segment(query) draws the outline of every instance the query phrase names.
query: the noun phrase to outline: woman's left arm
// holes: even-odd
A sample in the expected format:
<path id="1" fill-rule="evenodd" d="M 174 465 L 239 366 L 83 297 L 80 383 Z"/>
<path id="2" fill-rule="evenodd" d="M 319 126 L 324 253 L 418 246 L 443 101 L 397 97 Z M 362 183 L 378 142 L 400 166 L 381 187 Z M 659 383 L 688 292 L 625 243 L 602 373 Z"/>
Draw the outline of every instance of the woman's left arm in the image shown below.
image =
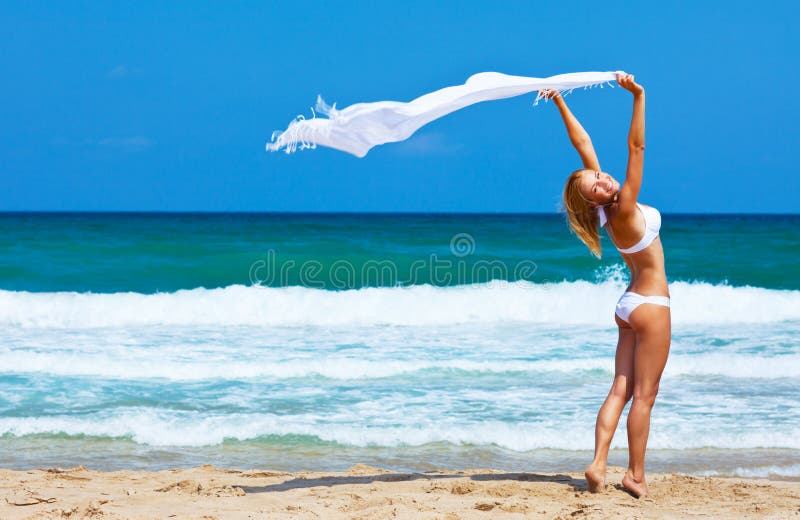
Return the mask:
<path id="1" fill-rule="evenodd" d="M 619 75 L 618 84 L 633 94 L 633 113 L 628 138 L 628 148 L 629 154 L 625 181 L 620 190 L 619 203 L 619 211 L 623 214 L 630 214 L 634 212 L 642 181 L 645 144 L 645 96 L 644 87 L 634 82 L 634 75 Z"/>

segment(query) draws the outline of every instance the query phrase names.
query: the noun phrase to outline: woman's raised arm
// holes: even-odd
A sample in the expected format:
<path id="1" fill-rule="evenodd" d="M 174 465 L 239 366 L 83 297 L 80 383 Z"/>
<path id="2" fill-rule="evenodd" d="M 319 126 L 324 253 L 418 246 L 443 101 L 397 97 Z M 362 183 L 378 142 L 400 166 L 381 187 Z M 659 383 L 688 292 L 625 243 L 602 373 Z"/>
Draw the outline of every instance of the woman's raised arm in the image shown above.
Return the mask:
<path id="1" fill-rule="evenodd" d="M 543 98 L 552 99 L 558 108 L 568 133 L 571 142 L 580 155 L 584 168 L 599 171 L 601 170 L 598 159 L 589 135 L 569 109 L 559 92 L 554 90 L 542 91 Z"/>
<path id="2" fill-rule="evenodd" d="M 634 82 L 634 75 L 618 75 L 617 81 L 619 85 L 633 94 L 633 112 L 628 139 L 628 146 L 629 154 L 625 181 L 620 190 L 619 203 L 619 212 L 631 214 L 635 210 L 636 204 L 642 181 L 645 144 L 645 98 L 644 87 Z"/>

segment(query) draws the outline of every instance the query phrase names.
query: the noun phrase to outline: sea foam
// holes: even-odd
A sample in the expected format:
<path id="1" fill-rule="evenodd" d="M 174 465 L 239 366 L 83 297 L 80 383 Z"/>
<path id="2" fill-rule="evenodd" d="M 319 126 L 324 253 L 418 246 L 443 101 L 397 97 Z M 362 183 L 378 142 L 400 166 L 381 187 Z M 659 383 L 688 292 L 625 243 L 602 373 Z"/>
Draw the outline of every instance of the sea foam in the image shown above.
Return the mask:
<path id="1" fill-rule="evenodd" d="M 585 358 L 502 361 L 504 360 L 482 361 L 451 359 L 437 361 L 417 360 L 375 360 L 338 356 L 323 357 L 319 359 L 289 359 L 276 362 L 254 354 L 251 359 L 241 360 L 239 355 L 220 356 L 213 362 L 206 361 L 203 353 L 197 351 L 195 356 L 168 357 L 155 350 L 148 356 L 95 354 L 82 352 L 33 352 L 22 350 L 0 351 L 0 374 L 14 374 L 34 373 L 61 376 L 87 376 L 130 380 L 152 378 L 179 381 L 196 381 L 220 379 L 231 381 L 259 378 L 267 378 L 271 381 L 282 379 L 321 377 L 337 380 L 365 380 L 404 376 L 424 377 L 423 371 L 427 371 L 431 377 L 447 377 L 449 372 L 460 371 L 465 375 L 502 374 L 532 375 L 553 372 L 565 374 L 578 374 L 590 371 L 601 371 L 611 375 L 614 369 L 613 350 L 609 349 L 608 355 Z M 736 378 L 800 378 L 800 355 L 792 354 L 775 356 L 722 353 L 709 353 L 690 355 L 673 354 L 669 361 L 669 377 L 687 376 L 718 376 Z"/>
<path id="2" fill-rule="evenodd" d="M 306 435 L 321 441 L 353 446 L 419 446 L 436 442 L 446 442 L 458 445 L 493 445 L 516 451 L 539 449 L 588 450 L 593 448 L 593 430 L 585 427 L 575 428 L 573 418 L 566 418 L 562 421 L 507 423 L 502 421 L 459 422 L 451 419 L 434 421 L 420 417 L 407 417 L 404 425 L 362 425 L 355 414 L 350 417 L 338 417 L 342 422 L 331 422 L 332 417 L 313 414 L 288 415 L 265 414 L 225 414 L 210 416 L 206 414 L 147 409 L 119 410 L 78 416 L 20 417 L 0 418 L 0 435 L 22 436 L 48 434 L 84 435 L 92 437 L 128 438 L 138 443 L 156 446 L 211 446 L 227 441 L 253 441 L 267 436 Z M 738 428 L 722 427 L 709 424 L 689 430 L 671 427 L 663 420 L 651 434 L 648 449 L 694 449 L 706 447 L 737 449 L 772 447 L 777 448 L 800 449 L 800 430 L 790 425 L 765 431 L 752 430 L 744 432 Z M 625 433 L 624 428 L 615 436 L 612 448 L 626 448 Z"/>
<path id="3" fill-rule="evenodd" d="M 538 284 L 521 282 L 500 282 L 450 287 L 418 286 L 332 291 L 299 287 L 274 288 L 236 285 L 215 289 L 198 288 L 167 293 L 100 293 L 0 291 L 0 325 L 19 327 L 91 328 L 148 325 L 236 325 L 275 326 L 398 325 L 417 326 L 468 323 L 521 322 L 555 325 L 606 324 L 624 287 L 618 280 L 595 283 L 583 281 Z M 700 282 L 676 282 L 670 285 L 673 324 L 710 324 L 768 323 L 800 319 L 800 291 L 714 285 Z"/>

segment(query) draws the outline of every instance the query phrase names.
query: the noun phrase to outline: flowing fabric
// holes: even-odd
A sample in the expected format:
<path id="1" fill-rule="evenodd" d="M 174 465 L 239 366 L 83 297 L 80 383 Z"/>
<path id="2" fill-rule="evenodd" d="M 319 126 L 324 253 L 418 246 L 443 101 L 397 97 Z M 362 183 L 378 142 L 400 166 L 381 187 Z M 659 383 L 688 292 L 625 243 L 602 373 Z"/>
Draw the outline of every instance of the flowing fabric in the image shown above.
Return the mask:
<path id="1" fill-rule="evenodd" d="M 464 84 L 440 89 L 407 102 L 385 101 L 355 104 L 340 110 L 328 105 L 319 96 L 312 120 L 299 115 L 284 132 L 277 131 L 273 133 L 272 142 L 266 144 L 267 151 L 284 150 L 288 153 L 320 145 L 344 151 L 363 158 L 372 147 L 385 143 L 402 141 L 408 138 L 420 127 L 452 112 L 479 102 L 507 98 L 545 89 L 569 92 L 576 88 L 601 85 L 615 81 L 617 72 L 588 72 L 561 74 L 547 78 L 539 78 L 508 75 L 494 72 L 483 72 L 471 76 Z M 329 117 L 325 118 L 316 117 L 318 113 Z M 538 94 L 536 101 L 542 98 Z"/>

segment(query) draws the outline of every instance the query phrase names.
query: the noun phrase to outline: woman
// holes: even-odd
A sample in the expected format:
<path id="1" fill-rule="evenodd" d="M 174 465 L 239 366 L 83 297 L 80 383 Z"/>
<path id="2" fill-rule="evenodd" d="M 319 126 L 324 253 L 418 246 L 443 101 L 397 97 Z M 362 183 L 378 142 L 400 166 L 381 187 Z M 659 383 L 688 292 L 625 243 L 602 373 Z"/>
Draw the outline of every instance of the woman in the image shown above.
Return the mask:
<path id="1" fill-rule="evenodd" d="M 622 485 L 637 498 L 648 494 L 644 465 L 651 413 L 669 352 L 671 329 L 668 286 L 665 272 L 663 247 L 659 238 L 660 214 L 655 208 L 640 205 L 637 201 L 642 179 L 645 142 L 645 95 L 643 87 L 635 83 L 633 75 L 617 75 L 618 84 L 633 94 L 633 114 L 628 140 L 629 154 L 625 181 L 622 186 L 610 175 L 602 171 L 588 134 L 569 110 L 561 96 L 555 91 L 544 92 L 545 96 L 554 100 L 564 121 L 571 141 L 582 159 L 583 168 L 572 173 L 567 180 L 563 197 L 570 228 L 597 257 L 601 256 L 599 227 L 604 227 L 630 270 L 630 284 L 616 306 L 615 318 L 619 331 L 615 362 L 615 374 L 611 389 L 598 413 L 595 436 L 595 456 L 585 473 L 590 492 L 604 490 L 608 450 L 622 412 L 628 401 L 633 398 L 627 421 L 629 463 Z"/>

